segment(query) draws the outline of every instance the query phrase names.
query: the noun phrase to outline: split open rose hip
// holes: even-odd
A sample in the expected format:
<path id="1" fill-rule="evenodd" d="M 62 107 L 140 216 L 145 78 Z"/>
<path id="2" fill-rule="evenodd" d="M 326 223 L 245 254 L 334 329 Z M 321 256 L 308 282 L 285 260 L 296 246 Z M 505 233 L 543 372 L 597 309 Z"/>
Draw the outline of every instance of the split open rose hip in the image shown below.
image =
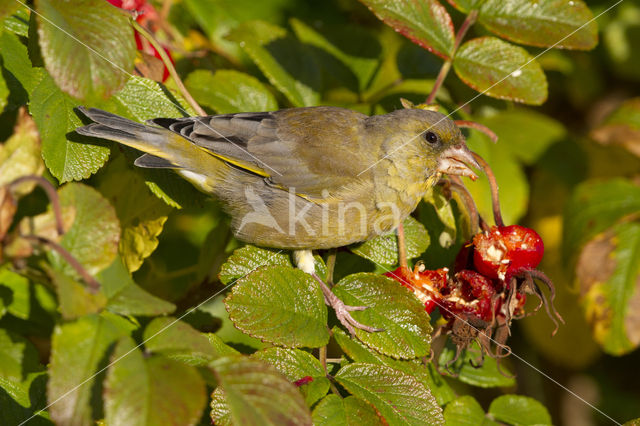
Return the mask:
<path id="1" fill-rule="evenodd" d="M 517 225 L 508 226 L 493 226 L 489 231 L 477 234 L 473 239 L 474 251 L 473 260 L 476 270 L 487 277 L 507 281 L 515 274 L 526 269 L 535 269 L 541 261 L 544 253 L 544 245 L 542 239 L 534 230 Z"/>

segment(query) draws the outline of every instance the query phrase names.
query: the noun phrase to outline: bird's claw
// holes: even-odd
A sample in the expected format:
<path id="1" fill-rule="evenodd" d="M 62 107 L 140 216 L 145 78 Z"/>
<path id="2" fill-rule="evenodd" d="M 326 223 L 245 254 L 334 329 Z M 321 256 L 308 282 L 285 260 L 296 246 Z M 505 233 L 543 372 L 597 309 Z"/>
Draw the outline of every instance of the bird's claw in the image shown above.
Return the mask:
<path id="1" fill-rule="evenodd" d="M 366 306 L 355 306 L 347 305 L 334 294 L 329 288 L 317 275 L 313 274 L 314 277 L 319 283 L 325 298 L 325 303 L 333 308 L 340 323 L 345 326 L 352 336 L 355 336 L 355 328 L 361 329 L 368 332 L 380 332 L 385 330 L 381 328 L 377 328 L 365 325 L 359 322 L 352 317 L 350 313 L 352 311 L 362 311 L 369 308 Z"/>

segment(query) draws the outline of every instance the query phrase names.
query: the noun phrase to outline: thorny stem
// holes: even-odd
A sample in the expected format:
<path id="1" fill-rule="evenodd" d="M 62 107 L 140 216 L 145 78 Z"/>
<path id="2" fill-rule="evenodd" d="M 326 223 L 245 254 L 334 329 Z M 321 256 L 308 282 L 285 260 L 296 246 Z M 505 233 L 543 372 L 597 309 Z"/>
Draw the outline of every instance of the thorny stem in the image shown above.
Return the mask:
<path id="1" fill-rule="evenodd" d="M 89 291 L 92 293 L 96 293 L 100 288 L 100 283 L 93 277 L 87 271 L 78 260 L 73 257 L 68 251 L 58 244 L 44 237 L 36 235 L 21 235 L 22 238 L 48 246 L 57 252 L 77 271 L 88 286 Z"/>
<path id="2" fill-rule="evenodd" d="M 491 191 L 493 213 L 494 215 L 494 220 L 497 226 L 501 227 L 505 225 L 504 224 L 501 213 L 500 207 L 498 186 L 496 181 L 495 176 L 492 170 L 488 164 L 481 156 L 474 152 L 472 154 L 478 163 L 479 163 L 488 179 Z"/>
<path id="3" fill-rule="evenodd" d="M 403 223 L 400 223 L 397 229 L 398 249 L 399 265 L 403 271 L 408 271 L 408 265 L 406 251 L 406 246 L 404 230 Z"/>
<path id="4" fill-rule="evenodd" d="M 185 87 L 174 66 L 164 49 L 151 33 L 134 20 L 131 20 L 132 24 L 135 30 L 151 43 L 151 44 L 159 54 L 164 64 L 177 86 L 181 93 L 189 104 L 195 110 L 197 114 L 203 116 L 207 114 L 194 99 Z"/>
<path id="5" fill-rule="evenodd" d="M 64 226 L 62 218 L 61 209 L 58 195 L 53 185 L 43 177 L 32 175 L 28 175 L 16 179 L 9 184 L 10 187 L 14 187 L 25 181 L 35 181 L 46 193 L 51 203 L 53 213 L 55 218 L 58 236 L 64 234 Z"/>
<path id="6" fill-rule="evenodd" d="M 465 204 L 470 217 L 470 234 L 475 236 L 479 225 L 486 224 L 479 214 L 477 207 L 473 198 L 466 187 L 458 176 L 453 175 L 449 177 L 448 183 L 454 191 L 456 191 L 461 197 Z"/>
<path id="7" fill-rule="evenodd" d="M 461 43 L 470 27 L 475 23 L 478 12 L 477 10 L 472 10 L 467 16 L 456 34 L 453 49 L 450 57 L 444 62 L 436 79 L 431 92 L 424 103 L 429 104 L 433 103 L 436 97 L 437 92 L 442 85 L 451 68 L 453 59 Z"/>
<path id="8" fill-rule="evenodd" d="M 498 136 L 490 129 L 488 127 L 476 122 L 464 120 L 454 120 L 455 124 L 459 127 L 464 128 L 471 128 L 479 131 L 485 134 L 495 143 L 498 141 Z"/>

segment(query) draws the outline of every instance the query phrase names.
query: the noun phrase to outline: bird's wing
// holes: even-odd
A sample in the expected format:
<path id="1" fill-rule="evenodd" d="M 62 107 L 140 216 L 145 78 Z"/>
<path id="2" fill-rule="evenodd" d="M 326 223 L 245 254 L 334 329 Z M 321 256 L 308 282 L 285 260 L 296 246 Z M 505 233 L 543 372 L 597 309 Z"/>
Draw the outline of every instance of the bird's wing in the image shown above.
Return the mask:
<path id="1" fill-rule="evenodd" d="M 242 113 L 200 117 L 190 117 L 175 119 L 155 119 L 150 122 L 175 132 L 227 162 L 247 171 L 264 177 L 269 184 L 293 191 L 297 194 L 311 198 L 326 198 L 325 188 L 331 196 L 342 190 L 345 184 L 364 179 L 359 174 L 374 162 L 378 155 L 378 148 L 366 145 L 367 141 L 362 138 L 365 115 L 342 109 L 327 107 L 286 109 L 276 112 Z"/>

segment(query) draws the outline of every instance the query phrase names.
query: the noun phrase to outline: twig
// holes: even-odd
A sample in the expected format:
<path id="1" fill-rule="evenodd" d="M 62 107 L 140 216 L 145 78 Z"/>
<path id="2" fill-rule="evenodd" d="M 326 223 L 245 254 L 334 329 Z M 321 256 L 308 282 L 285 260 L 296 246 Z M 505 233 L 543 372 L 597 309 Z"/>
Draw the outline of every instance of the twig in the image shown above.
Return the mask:
<path id="1" fill-rule="evenodd" d="M 478 163 L 479 163 L 488 179 L 491 191 L 492 205 L 493 210 L 494 218 L 496 225 L 501 227 L 505 225 L 504 224 L 501 213 L 499 197 L 499 192 L 497 182 L 494 174 L 492 170 L 488 164 L 478 153 L 472 152 L 472 154 Z"/>
<path id="2" fill-rule="evenodd" d="M 57 192 L 53 185 L 43 177 L 32 175 L 27 175 L 16 179 L 9 184 L 10 187 L 14 187 L 25 181 L 35 181 L 46 193 L 51 203 L 53 213 L 55 218 L 57 231 L 58 235 L 63 235 L 65 231 L 62 217 L 59 199 Z"/>
<path id="3" fill-rule="evenodd" d="M 476 122 L 464 120 L 454 120 L 455 124 L 459 127 L 466 128 L 471 128 L 479 131 L 485 134 L 495 143 L 498 141 L 498 136 L 490 129 L 488 127 Z"/>
<path id="4" fill-rule="evenodd" d="M 326 265 L 327 269 L 327 275 L 326 279 L 327 283 L 331 288 L 334 284 L 333 280 L 334 272 L 336 261 L 337 253 L 337 249 L 333 248 L 335 249 L 331 249 L 331 250 L 327 256 L 327 261 Z"/>
<path id="5" fill-rule="evenodd" d="M 449 183 L 453 189 L 460 195 L 464 202 L 467 210 L 470 216 L 470 234 L 475 235 L 478 230 L 478 226 L 482 224 L 486 224 L 479 214 L 475 201 L 462 181 L 458 176 L 453 175 L 449 177 Z"/>
<path id="6" fill-rule="evenodd" d="M 99 291 L 101 285 L 95 278 L 90 275 L 79 261 L 65 249 L 58 244 L 44 237 L 32 234 L 30 235 L 21 235 L 22 238 L 48 246 L 59 253 L 79 274 L 88 286 L 88 288 L 91 293 L 95 293 Z"/>
<path id="7" fill-rule="evenodd" d="M 143 36 L 155 49 L 159 54 L 163 62 L 169 73 L 175 82 L 182 95 L 192 108 L 195 110 L 197 114 L 203 116 L 207 114 L 194 99 L 185 87 L 174 66 L 164 49 L 151 33 L 134 20 L 131 20 L 132 24 L 135 30 Z"/>
<path id="8" fill-rule="evenodd" d="M 467 16 L 456 34 L 454 45 L 451 55 L 443 64 L 433 86 L 432 90 L 424 103 L 428 104 L 432 104 L 436 97 L 437 92 L 442 85 L 451 68 L 453 59 L 461 43 L 470 27 L 475 23 L 478 12 L 477 10 L 472 10 Z"/>

